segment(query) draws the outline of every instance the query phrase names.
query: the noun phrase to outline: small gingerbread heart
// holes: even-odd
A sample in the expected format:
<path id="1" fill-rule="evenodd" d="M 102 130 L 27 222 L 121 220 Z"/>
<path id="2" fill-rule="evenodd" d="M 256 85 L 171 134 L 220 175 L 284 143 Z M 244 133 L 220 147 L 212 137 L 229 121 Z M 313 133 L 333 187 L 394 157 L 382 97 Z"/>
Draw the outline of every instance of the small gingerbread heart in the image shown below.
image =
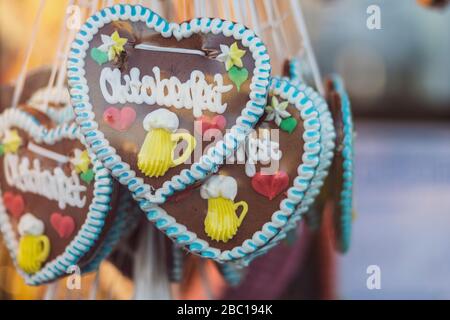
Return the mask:
<path id="1" fill-rule="evenodd" d="M 12 192 L 6 192 L 3 196 L 4 205 L 14 218 L 18 219 L 24 212 L 25 207 L 25 203 L 23 197 L 19 194 L 15 194 Z"/>
<path id="2" fill-rule="evenodd" d="M 50 222 L 52 226 L 56 231 L 61 238 L 66 238 L 70 237 L 75 229 L 75 223 L 74 219 L 70 216 L 64 215 L 58 212 L 55 212 L 51 214 L 50 218 Z"/>
<path id="3" fill-rule="evenodd" d="M 204 115 L 196 120 L 199 122 L 199 126 L 197 127 L 202 134 L 205 134 L 208 130 L 213 129 L 217 129 L 221 131 L 223 131 L 226 127 L 227 122 L 225 117 L 222 115 L 217 115 L 213 117 L 209 117 L 205 115 Z"/>
<path id="4" fill-rule="evenodd" d="M 252 187 L 259 193 L 271 200 L 278 196 L 281 193 L 289 186 L 289 178 L 285 171 L 279 171 L 271 175 L 267 175 L 260 173 L 262 172 L 257 172 L 252 178 Z"/>
<path id="5" fill-rule="evenodd" d="M 105 110 L 103 117 L 104 121 L 112 128 L 118 131 L 122 132 L 128 130 L 134 122 L 136 118 L 136 114 L 135 110 L 131 107 L 125 107 L 119 110 L 118 108 L 114 107 L 110 107 Z"/>

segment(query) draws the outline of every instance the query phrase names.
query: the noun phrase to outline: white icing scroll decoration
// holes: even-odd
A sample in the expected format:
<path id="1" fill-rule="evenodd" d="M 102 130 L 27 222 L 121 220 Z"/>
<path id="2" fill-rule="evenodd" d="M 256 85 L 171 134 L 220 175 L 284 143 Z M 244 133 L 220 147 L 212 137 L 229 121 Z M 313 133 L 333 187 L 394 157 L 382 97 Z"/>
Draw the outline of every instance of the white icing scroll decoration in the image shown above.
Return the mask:
<path id="1" fill-rule="evenodd" d="M 150 51 L 163 52 L 176 53 L 187 54 L 204 56 L 206 55 L 204 51 L 191 49 L 172 47 L 168 47 L 156 46 L 148 44 L 143 43 L 135 46 L 135 49 L 140 49 Z"/>
<path id="2" fill-rule="evenodd" d="M 274 174 L 268 171 L 277 171 L 278 168 L 271 168 L 277 166 L 282 157 L 282 152 L 279 148 L 279 142 L 274 141 L 276 137 L 272 134 L 272 140 L 271 137 L 271 130 L 260 130 L 260 137 L 258 138 L 255 133 L 248 136 L 246 143 L 241 145 L 236 152 L 237 163 L 245 163 L 245 172 L 248 177 L 253 177 L 256 173 L 256 165 L 258 162 L 265 165 L 271 164 L 269 168 L 261 168 L 268 174 Z M 227 159 L 229 161 L 233 161 L 235 160 L 234 156 Z"/>
<path id="3" fill-rule="evenodd" d="M 205 74 L 198 70 L 192 71 L 189 80 L 183 83 L 178 78 L 174 76 L 167 79 L 161 79 L 161 70 L 157 67 L 152 67 L 153 76 L 145 75 L 140 79 L 140 70 L 135 67 L 131 69 L 129 75 L 123 75 L 123 83 L 121 77 L 121 71 L 116 68 L 112 69 L 108 67 L 102 69 L 100 77 L 100 88 L 105 101 L 111 104 L 122 103 L 120 104 L 129 103 L 146 104 L 150 105 L 157 104 L 161 106 L 180 108 L 192 109 L 194 117 L 198 117 L 202 116 L 202 111 L 207 110 L 220 114 L 226 111 L 227 104 L 222 102 L 222 94 L 231 90 L 233 85 L 224 85 L 223 75 L 219 74 L 214 74 L 214 84 L 208 84 Z"/>
<path id="4" fill-rule="evenodd" d="M 12 154 L 6 154 L 4 158 L 4 172 L 6 181 L 9 185 L 14 187 L 23 192 L 28 192 L 42 196 L 50 200 L 57 201 L 60 209 L 65 209 L 67 204 L 74 207 L 83 208 L 86 204 L 86 197 L 81 194 L 86 191 L 86 187 L 80 184 L 79 176 L 73 170 L 71 176 L 66 176 L 62 169 L 58 167 L 54 168 L 52 172 L 45 170 L 41 170 L 41 164 L 38 159 L 34 159 L 31 166 L 30 160 L 26 157 L 21 158 L 20 163 L 18 155 Z"/>
<path id="5" fill-rule="evenodd" d="M 39 146 L 29 141 L 28 146 L 28 150 L 29 150 L 36 154 L 49 159 L 53 160 L 62 164 L 66 163 L 70 161 L 69 158 L 63 155 Z"/>

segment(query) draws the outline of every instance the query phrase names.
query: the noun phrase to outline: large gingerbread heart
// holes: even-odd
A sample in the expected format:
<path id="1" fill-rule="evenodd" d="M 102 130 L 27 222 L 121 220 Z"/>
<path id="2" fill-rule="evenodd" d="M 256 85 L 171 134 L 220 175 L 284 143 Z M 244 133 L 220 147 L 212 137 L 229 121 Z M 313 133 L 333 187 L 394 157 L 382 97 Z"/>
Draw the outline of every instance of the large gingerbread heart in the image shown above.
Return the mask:
<path id="1" fill-rule="evenodd" d="M 43 114 L 31 109 L 32 114 L 19 109 L 8 109 L 0 115 L 0 202 L 0 227 L 7 246 L 16 265 L 28 284 L 36 285 L 54 280 L 74 271 L 73 266 L 77 266 L 81 272 L 89 271 L 95 269 L 117 241 L 124 228 L 123 223 L 129 221 L 124 218 L 125 210 L 115 210 L 118 194 L 117 187 L 109 173 L 96 159 L 92 160 L 87 151 L 78 127 L 75 123 L 52 127 Z"/>
<path id="2" fill-rule="evenodd" d="M 122 184 L 127 185 L 136 199 L 147 202 L 146 208 L 152 205 L 164 203 L 168 197 L 204 179 L 218 168 L 225 158 L 234 152 L 244 140 L 246 135 L 257 122 L 263 113 L 266 100 L 270 71 L 269 59 L 264 45 L 253 32 L 242 25 L 218 19 L 201 18 L 180 24 L 170 23 L 143 6 L 116 5 L 96 13 L 82 26 L 73 43 L 68 60 L 68 79 L 73 106 L 82 131 L 92 151 Z M 203 141 L 203 124 L 220 131 L 223 136 L 215 141 Z"/>
<path id="3" fill-rule="evenodd" d="M 164 231 L 178 243 L 184 245 L 192 252 L 223 262 L 247 259 L 257 254 L 284 230 L 297 208 L 307 208 L 313 200 L 311 194 L 319 172 L 324 135 L 318 105 L 304 93 L 288 82 L 280 79 L 272 79 L 268 104 L 261 122 L 257 126 L 256 135 L 250 135 L 247 139 L 246 156 L 238 152 L 233 159 L 229 158 L 219 171 L 203 183 L 201 187 L 185 191 L 183 195 L 175 196 L 161 206 L 160 210 L 148 210 L 148 218 L 156 222 L 156 226 Z"/>

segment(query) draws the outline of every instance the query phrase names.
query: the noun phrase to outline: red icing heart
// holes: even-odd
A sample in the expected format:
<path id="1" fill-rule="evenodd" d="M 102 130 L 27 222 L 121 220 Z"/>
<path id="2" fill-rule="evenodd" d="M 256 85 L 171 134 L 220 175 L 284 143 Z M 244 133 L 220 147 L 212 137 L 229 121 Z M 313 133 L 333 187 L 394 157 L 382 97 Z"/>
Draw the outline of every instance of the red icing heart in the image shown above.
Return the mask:
<path id="1" fill-rule="evenodd" d="M 260 172 L 255 174 L 252 179 L 252 186 L 254 190 L 268 198 L 270 200 L 274 199 L 277 196 L 287 188 L 289 184 L 289 178 L 287 174 L 283 171 L 279 171 L 272 175 L 265 175 Z"/>
<path id="2" fill-rule="evenodd" d="M 136 111 L 131 107 L 125 107 L 119 110 L 118 108 L 113 107 L 109 107 L 104 111 L 103 118 L 106 123 L 112 128 L 118 131 L 124 132 L 129 129 L 134 122 L 136 118 Z"/>
<path id="3" fill-rule="evenodd" d="M 23 197 L 19 194 L 15 194 L 11 192 L 5 192 L 3 196 L 3 201 L 6 208 L 11 214 L 14 218 L 18 219 L 24 213 L 25 207 L 25 203 Z"/>
<path id="4" fill-rule="evenodd" d="M 226 124 L 227 122 L 225 117 L 221 115 L 217 115 L 211 118 L 208 116 L 204 115 L 199 118 L 195 121 L 198 121 L 200 125 L 199 128 L 200 129 L 202 134 L 204 134 L 207 130 L 212 129 L 217 129 L 221 131 L 226 128 Z"/>
<path id="5" fill-rule="evenodd" d="M 69 216 L 63 216 L 60 212 L 56 212 L 51 214 L 50 221 L 51 224 L 61 238 L 68 238 L 73 232 L 75 228 L 75 223 L 73 218 Z"/>

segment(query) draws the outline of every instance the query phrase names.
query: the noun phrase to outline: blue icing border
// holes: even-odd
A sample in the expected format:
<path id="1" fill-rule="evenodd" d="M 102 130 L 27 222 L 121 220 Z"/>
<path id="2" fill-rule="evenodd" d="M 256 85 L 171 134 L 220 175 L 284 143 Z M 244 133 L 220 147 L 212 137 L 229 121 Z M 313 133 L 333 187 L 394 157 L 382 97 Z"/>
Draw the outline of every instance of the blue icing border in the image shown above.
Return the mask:
<path id="1" fill-rule="evenodd" d="M 253 31 L 246 29 L 243 25 L 217 19 L 199 18 L 180 24 L 170 23 L 149 9 L 139 5 L 135 6 L 119 4 L 109 8 L 105 8 L 91 16 L 81 28 L 72 44 L 68 59 L 68 80 L 73 107 L 76 115 L 76 120 L 80 125 L 81 131 L 85 136 L 91 151 L 95 153 L 99 160 L 108 168 L 121 184 L 128 186 L 134 198 L 140 202 L 146 202 L 143 206 L 147 211 L 156 204 L 164 203 L 167 198 L 176 191 L 184 190 L 188 186 L 207 177 L 207 175 L 215 171 L 225 158 L 235 151 L 264 111 L 271 68 L 267 51 L 261 40 L 256 37 Z M 158 32 L 164 37 L 173 36 L 178 39 L 187 38 L 194 33 L 221 33 L 226 36 L 241 40 L 243 45 L 249 48 L 255 60 L 255 67 L 251 84 L 252 91 L 248 102 L 229 133 L 204 155 L 200 159 L 198 163 L 194 163 L 189 170 L 183 170 L 179 175 L 175 175 L 153 194 L 151 186 L 144 183 L 143 179 L 136 177 L 136 173 L 117 155 L 116 150 L 112 148 L 99 130 L 89 99 L 88 93 L 89 89 L 85 78 L 84 61 L 89 44 L 93 37 L 104 24 L 119 20 L 141 21 L 146 23 L 148 27 Z"/>
<path id="2" fill-rule="evenodd" d="M 340 194 L 341 199 L 339 203 L 341 209 L 340 226 L 341 230 L 340 231 L 341 237 L 338 238 L 339 249 L 344 253 L 350 248 L 353 212 L 353 169 L 354 149 L 353 120 L 350 101 L 344 85 L 343 79 L 337 75 L 333 75 L 332 79 L 335 90 L 338 92 L 341 98 L 341 108 L 343 124 L 343 131 L 344 135 L 343 142 L 343 147 L 341 152 L 343 159 L 343 181 L 342 190 Z"/>
<path id="3" fill-rule="evenodd" d="M 110 211 L 110 202 L 113 189 L 113 181 L 108 171 L 103 167 L 99 161 L 93 158 L 93 168 L 95 175 L 95 180 L 93 192 L 94 196 L 90 205 L 88 214 L 84 223 L 80 228 L 78 232 L 62 254 L 53 260 L 46 263 L 41 270 L 34 274 L 30 275 L 20 270 L 16 261 L 16 255 L 18 248 L 18 241 L 11 225 L 10 219 L 4 207 L 0 189 L 0 228 L 11 256 L 17 269 L 28 285 L 37 285 L 52 281 L 61 276 L 67 275 L 66 271 L 70 265 L 76 265 L 81 258 L 93 247 L 103 229 L 103 225 L 106 218 Z M 36 119 L 25 112 L 15 108 L 5 110 L 0 116 L 0 132 L 1 132 L 12 126 L 16 127 L 26 132 L 35 139 L 36 142 L 41 142 L 50 145 L 64 139 L 79 140 L 84 144 L 84 140 L 81 134 L 78 126 L 74 123 L 61 125 L 49 130 L 39 124 Z"/>
<path id="4" fill-rule="evenodd" d="M 113 250 L 116 244 L 130 232 L 134 230 L 134 228 L 139 220 L 138 218 L 142 212 L 133 200 L 129 191 L 120 189 L 119 190 L 121 195 L 118 201 L 118 206 L 114 221 L 110 229 L 107 233 L 100 247 L 91 262 L 82 269 L 83 273 L 91 272 L 97 270 L 100 264 Z"/>

